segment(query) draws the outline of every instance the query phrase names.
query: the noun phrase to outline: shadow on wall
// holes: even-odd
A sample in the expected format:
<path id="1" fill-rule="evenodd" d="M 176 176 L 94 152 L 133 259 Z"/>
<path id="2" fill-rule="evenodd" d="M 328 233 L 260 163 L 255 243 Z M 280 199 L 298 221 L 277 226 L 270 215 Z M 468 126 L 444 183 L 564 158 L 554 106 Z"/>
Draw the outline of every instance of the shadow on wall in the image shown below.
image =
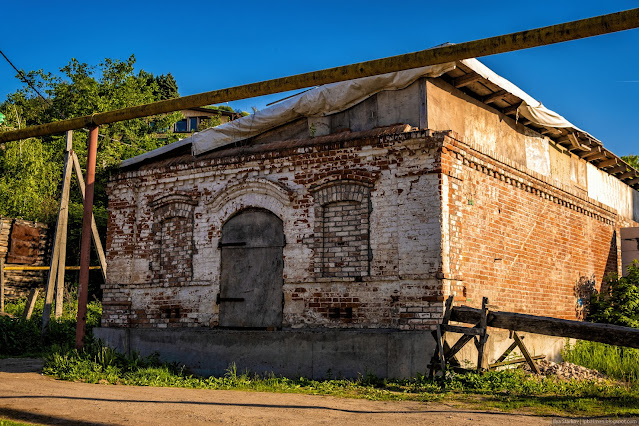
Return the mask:
<path id="1" fill-rule="evenodd" d="M 590 299 L 594 292 L 596 283 L 595 276 L 594 274 L 589 277 L 583 276 L 578 279 L 574 287 L 574 291 L 576 299 L 575 306 L 575 318 L 578 320 L 583 320 L 588 316 L 590 304 Z"/>
<path id="2" fill-rule="evenodd" d="M 611 238 L 610 246 L 607 260 L 606 265 L 604 272 L 604 276 L 611 273 L 618 274 L 618 255 L 617 236 L 617 232 L 613 231 Z"/>

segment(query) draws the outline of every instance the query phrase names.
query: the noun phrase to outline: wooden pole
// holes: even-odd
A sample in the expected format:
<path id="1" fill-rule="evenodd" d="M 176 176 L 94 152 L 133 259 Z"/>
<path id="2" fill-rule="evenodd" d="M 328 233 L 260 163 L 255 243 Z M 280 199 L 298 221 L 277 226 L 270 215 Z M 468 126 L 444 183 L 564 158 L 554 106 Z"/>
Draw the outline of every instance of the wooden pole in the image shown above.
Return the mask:
<path id="1" fill-rule="evenodd" d="M 91 240 L 91 222 L 93 214 L 93 206 L 96 160 L 97 154 L 98 126 L 91 128 L 89 132 L 87 151 L 86 186 L 83 207 L 83 216 L 80 257 L 80 270 L 78 296 L 78 307 L 76 333 L 76 349 L 82 349 L 84 343 L 86 320 L 88 293 L 89 270 L 90 262 Z"/>
<path id="2" fill-rule="evenodd" d="M 4 265 L 5 261 L 3 256 L 1 259 L 0 257 L 0 313 L 4 313 L 5 297 L 5 278 Z"/>
<path id="3" fill-rule="evenodd" d="M 0 134 L 0 143 L 15 140 L 47 135 L 66 131 L 166 113 L 196 107 L 277 93 L 309 87 L 437 64 L 519 50 L 621 31 L 639 27 L 639 8 L 505 35 L 457 44 L 444 46 L 396 56 L 285 77 L 178 98 L 70 119 L 6 132 Z"/>
<path id="4" fill-rule="evenodd" d="M 94 215 L 92 215 L 91 220 L 91 231 L 95 248 L 101 265 L 101 269 L 104 281 L 106 282 L 107 272 L 107 268 L 106 259 L 102 244 L 99 236 L 97 227 Z M 83 201 L 85 196 L 85 185 L 78 158 L 74 151 L 72 154 L 74 167 L 79 184 L 82 195 Z"/>
<path id="5" fill-rule="evenodd" d="M 29 320 L 31 318 L 35 305 L 40 289 L 38 288 L 32 288 L 26 302 L 25 309 L 23 313 L 23 317 L 25 320 Z"/>
<path id="6" fill-rule="evenodd" d="M 65 164 L 63 177 L 62 194 L 56 226 L 53 251 L 51 258 L 50 266 L 45 294 L 45 301 L 43 309 L 41 333 L 44 335 L 47 332 L 51 314 L 51 306 L 53 302 L 56 282 L 58 281 L 58 274 L 60 262 L 60 257 L 63 245 L 65 255 L 66 253 L 66 232 L 70 191 L 70 187 L 72 172 L 72 163 L 69 149 L 65 154 Z M 72 136 L 72 132 L 67 132 L 67 147 L 69 147 Z M 59 272 L 64 276 L 64 268 Z"/>
<path id="7" fill-rule="evenodd" d="M 527 332 L 551 336 L 565 337 L 599 342 L 614 345 L 639 348 L 639 329 L 614 325 L 561 319 L 508 312 L 490 311 L 488 317 L 487 326 L 492 327 Z M 481 317 L 481 310 L 464 306 L 452 308 L 451 320 L 466 323 L 477 323 Z"/>
<path id="8" fill-rule="evenodd" d="M 69 169 L 69 177 L 64 178 L 69 180 L 67 185 L 63 187 L 62 199 L 66 201 L 66 207 L 60 211 L 60 219 L 62 223 L 61 227 L 60 248 L 59 253 L 56 285 L 55 288 L 55 318 L 60 318 L 63 313 L 64 286 L 66 259 L 67 238 L 68 220 L 68 206 L 70 195 L 70 180 L 72 173 Z M 68 131 L 66 135 L 65 164 L 72 162 L 72 155 L 74 155 L 72 148 L 73 131 Z"/>

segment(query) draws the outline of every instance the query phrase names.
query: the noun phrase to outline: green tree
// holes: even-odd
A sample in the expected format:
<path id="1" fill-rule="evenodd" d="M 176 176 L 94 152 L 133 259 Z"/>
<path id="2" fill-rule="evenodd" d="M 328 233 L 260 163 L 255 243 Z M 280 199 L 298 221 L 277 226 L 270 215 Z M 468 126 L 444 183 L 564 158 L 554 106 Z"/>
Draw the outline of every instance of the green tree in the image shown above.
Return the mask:
<path id="1" fill-rule="evenodd" d="M 133 55 L 125 60 L 106 59 L 97 66 L 92 66 L 73 59 L 55 75 L 41 70 L 24 73 L 34 88 L 27 86 L 11 94 L 0 106 L 0 112 L 6 116 L 4 123 L 0 126 L 0 131 L 8 130 L 146 103 L 178 96 L 177 84 L 171 74 L 156 76 L 142 70 L 136 73 L 134 67 L 135 59 Z M 51 221 L 55 215 L 63 160 L 64 136 L 58 135 L 6 143 L 0 153 L 0 214 L 34 220 Z M 161 140 L 153 136 L 155 130 L 169 128 L 181 117 L 179 113 L 126 121 L 100 127 L 96 177 L 96 209 L 104 208 L 106 204 L 105 183 L 111 168 L 119 164 L 122 160 L 159 147 L 178 138 L 171 135 Z M 85 162 L 87 129 L 74 132 L 73 146 L 83 166 Z M 72 202 L 81 203 L 80 198 L 76 196 Z M 35 91 L 44 95 L 44 99 Z"/>
<path id="2" fill-rule="evenodd" d="M 627 267 L 627 275 L 622 277 L 613 274 L 605 279 L 600 292 L 596 292 L 590 300 L 588 320 L 595 322 L 607 323 L 630 327 L 639 328 L 639 263 L 636 261 Z"/>
<path id="3" fill-rule="evenodd" d="M 631 166 L 637 170 L 639 170 L 639 155 L 629 155 L 627 156 L 622 156 L 621 158 Z"/>
<path id="4" fill-rule="evenodd" d="M 142 70 L 136 72 L 134 55 L 124 60 L 106 59 L 95 67 L 73 59 L 56 74 L 41 70 L 25 72 L 26 78 L 32 83 L 10 94 L 0 106 L 0 111 L 6 118 L 0 125 L 0 132 L 80 116 L 152 102 L 178 96 L 177 84 L 171 74 L 156 76 Z M 0 215 L 54 223 L 59 203 L 65 141 L 64 134 L 9 142 L 0 147 Z M 106 183 L 112 170 L 123 160 L 177 140 L 176 136 L 170 133 L 161 139 L 154 136 L 157 129 L 171 129 L 176 121 L 182 118 L 180 113 L 169 114 L 126 121 L 100 127 L 99 131 L 94 210 L 100 234 L 105 237 L 107 213 Z M 68 254 L 70 260 L 78 255 L 80 226 L 82 215 L 82 199 L 74 178 L 71 190 Z M 86 164 L 87 128 L 73 132 L 73 149 L 77 153 L 82 167 Z"/>

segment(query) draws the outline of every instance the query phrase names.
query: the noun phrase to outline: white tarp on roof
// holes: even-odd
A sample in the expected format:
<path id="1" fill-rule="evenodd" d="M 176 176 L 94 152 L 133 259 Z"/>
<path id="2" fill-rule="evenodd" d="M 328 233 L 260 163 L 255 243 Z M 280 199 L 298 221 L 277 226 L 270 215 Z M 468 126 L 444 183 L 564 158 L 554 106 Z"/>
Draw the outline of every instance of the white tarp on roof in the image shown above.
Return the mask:
<path id="1" fill-rule="evenodd" d="M 277 103 L 270 107 L 253 114 L 195 134 L 188 138 L 130 159 L 123 161 L 121 166 L 126 167 L 163 154 L 181 146 L 191 144 L 193 155 L 198 155 L 220 147 L 247 139 L 302 117 L 310 117 L 325 116 L 343 111 L 382 91 L 403 89 L 422 77 L 438 77 L 456 67 L 456 63 L 446 63 L 346 81 L 319 86 Z M 460 62 L 501 88 L 523 100 L 518 110 L 519 115 L 541 126 L 572 129 L 576 131 L 581 131 L 560 115 L 546 108 L 539 102 L 512 83 L 495 73 L 476 59 L 467 59 Z"/>

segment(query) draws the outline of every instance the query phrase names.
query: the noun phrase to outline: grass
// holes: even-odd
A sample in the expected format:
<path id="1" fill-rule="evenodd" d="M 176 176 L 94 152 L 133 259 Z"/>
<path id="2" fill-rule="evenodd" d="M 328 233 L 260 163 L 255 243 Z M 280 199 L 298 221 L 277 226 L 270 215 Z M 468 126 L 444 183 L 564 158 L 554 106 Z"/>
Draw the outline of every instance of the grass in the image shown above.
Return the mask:
<path id="1" fill-rule="evenodd" d="M 514 410 L 546 415 L 599 416 L 639 416 L 639 386 L 635 383 L 623 384 L 611 382 L 583 381 L 564 381 L 552 378 L 539 378 L 519 370 L 490 371 L 483 374 L 470 373 L 464 375 L 449 373 L 446 378 L 430 379 L 422 375 L 408 380 L 387 380 L 368 375 L 351 380 L 314 380 L 301 377 L 292 379 L 270 375 L 258 375 L 240 371 L 232 364 L 223 377 L 199 377 L 192 375 L 175 364 L 161 364 L 157 356 L 146 358 L 135 357 L 127 358 L 97 343 L 92 343 L 82 352 L 53 353 L 47 358 L 44 373 L 59 379 L 94 383 L 128 385 L 254 391 L 307 394 L 379 400 L 443 401 L 470 404 L 479 409 L 492 408 L 507 411 Z"/>
<path id="2" fill-rule="evenodd" d="M 596 369 L 625 382 L 565 381 L 553 378 L 539 378 L 518 370 L 491 371 L 483 374 L 472 373 L 461 375 L 449 372 L 445 378 L 431 379 L 421 376 L 406 380 L 385 380 L 367 374 L 355 379 L 314 380 L 302 377 L 286 378 L 273 375 L 258 375 L 240 371 L 232 364 L 223 377 L 197 377 L 175 364 L 161 363 L 157 356 L 143 358 L 135 355 L 128 358 L 89 338 L 82 352 L 74 350 L 76 306 L 65 304 L 64 315 L 58 320 L 52 320 L 50 332 L 43 340 L 40 336 L 42 304 L 40 300 L 30 321 L 21 320 L 24 301 L 7 305 L 6 310 L 17 317 L 0 317 L 0 356 L 41 356 L 45 358 L 44 373 L 62 380 L 107 384 L 294 393 L 380 400 L 443 401 L 473 406 L 478 409 L 492 408 L 507 411 L 525 411 L 533 414 L 583 416 L 639 416 L 639 392 L 637 351 L 617 348 L 589 342 L 579 342 L 565 351 L 564 355 L 568 361 Z M 87 330 L 99 324 L 101 309 L 99 302 L 89 304 Z"/>
<path id="3" fill-rule="evenodd" d="M 610 377 L 620 380 L 631 382 L 639 382 L 639 349 L 614 346 L 596 342 L 584 341 L 577 341 L 576 345 L 571 345 L 567 344 L 561 354 L 565 360 L 582 366 L 600 371 Z"/>
<path id="4" fill-rule="evenodd" d="M 11 420 L 5 419 L 0 418 L 0 426 L 32 426 L 35 424 L 33 423 L 29 423 L 19 422 Z"/>
<path id="5" fill-rule="evenodd" d="M 41 357 L 53 351 L 65 351 L 74 347 L 77 310 L 77 302 L 70 304 L 64 303 L 62 316 L 58 319 L 51 318 L 48 334 L 41 336 L 42 313 L 44 302 L 43 298 L 39 298 L 36 302 L 32 317 L 28 320 L 21 318 L 27 301 L 23 300 L 6 304 L 4 311 L 12 316 L 0 316 L 0 357 Z M 91 337 L 91 329 L 99 324 L 101 313 L 101 304 L 96 301 L 88 303 L 87 312 L 87 336 Z"/>

